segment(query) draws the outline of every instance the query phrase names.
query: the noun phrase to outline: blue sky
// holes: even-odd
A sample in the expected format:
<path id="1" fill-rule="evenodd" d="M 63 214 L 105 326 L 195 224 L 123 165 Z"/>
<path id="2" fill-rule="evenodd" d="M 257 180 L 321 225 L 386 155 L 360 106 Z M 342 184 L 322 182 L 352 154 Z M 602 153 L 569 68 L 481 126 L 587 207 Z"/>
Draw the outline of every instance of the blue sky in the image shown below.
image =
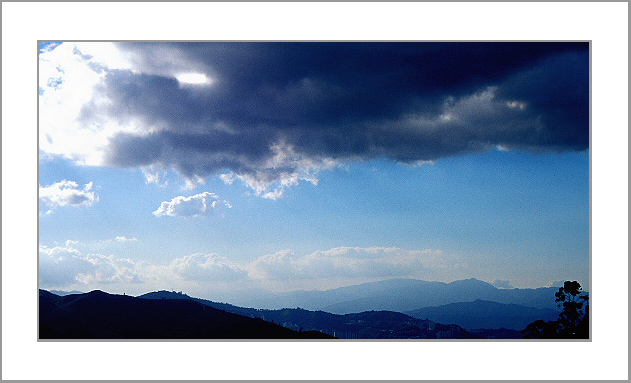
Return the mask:
<path id="1" fill-rule="evenodd" d="M 586 44 L 516 43 L 407 43 L 395 44 L 319 43 L 267 44 L 217 43 L 66 43 L 40 47 L 40 109 L 39 214 L 40 288 L 89 291 L 95 289 L 136 294 L 158 289 L 174 289 L 209 298 L 229 297 L 237 290 L 322 289 L 397 277 L 448 281 L 473 277 L 503 286 L 537 287 L 572 278 L 587 287 L 589 275 L 589 196 L 588 57 Z"/>

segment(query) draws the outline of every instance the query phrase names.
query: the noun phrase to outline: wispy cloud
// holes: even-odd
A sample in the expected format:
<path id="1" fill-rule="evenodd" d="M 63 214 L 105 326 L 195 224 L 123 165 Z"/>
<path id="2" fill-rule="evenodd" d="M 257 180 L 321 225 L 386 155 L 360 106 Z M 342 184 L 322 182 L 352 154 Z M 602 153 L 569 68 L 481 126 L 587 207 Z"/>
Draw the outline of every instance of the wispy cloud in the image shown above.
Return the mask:
<path id="1" fill-rule="evenodd" d="M 138 241 L 138 239 L 134 237 L 129 238 L 124 236 L 116 236 L 114 239 L 115 242 L 134 242 Z"/>

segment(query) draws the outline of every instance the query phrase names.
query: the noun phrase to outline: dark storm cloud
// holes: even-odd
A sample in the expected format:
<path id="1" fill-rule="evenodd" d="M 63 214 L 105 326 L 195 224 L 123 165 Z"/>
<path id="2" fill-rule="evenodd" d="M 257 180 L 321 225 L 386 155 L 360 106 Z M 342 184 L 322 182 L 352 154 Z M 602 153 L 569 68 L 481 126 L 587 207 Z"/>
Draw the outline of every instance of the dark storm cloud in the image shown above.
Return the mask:
<path id="1" fill-rule="evenodd" d="M 110 141 L 105 160 L 111 165 L 173 167 L 188 178 L 212 174 L 227 168 L 237 174 L 269 182 L 287 174 L 315 169 L 327 160 L 335 162 L 383 157 L 407 163 L 485 150 L 498 146 L 536 151 L 551 150 L 585 150 L 589 143 L 589 60 L 587 43 L 267 43 L 122 43 L 118 46 L 130 56 L 138 68 L 136 72 L 121 70 L 110 70 L 96 91 L 95 101 L 104 96 L 113 102 L 104 104 L 96 101 L 83 107 L 82 120 L 87 123 L 107 119 L 123 123 L 140 120 L 147 134 L 120 133 Z M 204 73 L 212 80 L 208 86 L 188 86 L 178 83 L 174 76 L 182 72 Z"/>

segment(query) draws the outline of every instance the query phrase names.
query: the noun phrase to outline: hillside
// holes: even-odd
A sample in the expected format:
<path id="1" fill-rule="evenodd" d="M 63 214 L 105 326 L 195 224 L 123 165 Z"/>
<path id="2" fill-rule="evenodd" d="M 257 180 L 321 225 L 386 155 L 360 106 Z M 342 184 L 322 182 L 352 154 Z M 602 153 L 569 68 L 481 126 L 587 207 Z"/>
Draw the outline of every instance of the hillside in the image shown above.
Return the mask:
<path id="1" fill-rule="evenodd" d="M 332 338 L 325 334 L 313 332 L 297 332 L 257 318 L 250 318 L 216 309 L 191 300 L 153 300 L 134 297 L 108 294 L 98 290 L 83 294 L 74 294 L 61 297 L 40 289 L 39 300 L 39 339 L 293 339 Z"/>
<path id="2" fill-rule="evenodd" d="M 372 311 L 342 315 L 319 311 L 314 311 L 297 308 L 287 308 L 276 310 L 245 308 L 192 297 L 182 293 L 163 291 L 158 291 L 141 295 L 139 298 L 165 300 L 192 300 L 215 308 L 272 322 L 297 331 L 316 331 L 334 336 L 338 338 L 355 339 L 425 339 L 448 338 L 460 339 L 483 338 L 468 332 L 459 326 L 455 325 L 445 325 L 427 320 L 421 320 L 402 313 L 387 311 Z"/>

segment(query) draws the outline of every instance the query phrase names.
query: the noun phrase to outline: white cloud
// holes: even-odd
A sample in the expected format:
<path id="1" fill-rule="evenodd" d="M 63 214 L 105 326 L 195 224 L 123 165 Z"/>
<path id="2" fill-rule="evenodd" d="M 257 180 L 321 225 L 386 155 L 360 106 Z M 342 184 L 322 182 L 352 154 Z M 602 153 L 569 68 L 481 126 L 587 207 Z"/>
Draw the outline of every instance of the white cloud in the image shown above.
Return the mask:
<path id="1" fill-rule="evenodd" d="M 150 167 L 141 167 L 141 170 L 145 179 L 145 184 L 155 184 L 161 187 L 164 187 L 168 185 L 168 182 L 164 179 L 166 176 L 166 171 L 159 171 Z"/>
<path id="2" fill-rule="evenodd" d="M 219 177 L 224 183 L 228 185 L 232 185 L 232 184 L 236 178 L 235 174 L 231 172 L 229 173 L 221 174 Z"/>
<path id="3" fill-rule="evenodd" d="M 90 182 L 80 189 L 78 184 L 75 181 L 64 180 L 45 187 L 39 186 L 39 198 L 47 205 L 52 207 L 72 205 L 73 206 L 90 206 L 99 200 L 99 199 L 91 189 L 94 183 Z"/>
<path id="4" fill-rule="evenodd" d="M 411 166 L 416 167 L 426 165 L 434 165 L 435 162 L 432 160 L 420 160 L 410 164 Z"/>
<path id="5" fill-rule="evenodd" d="M 219 176 L 224 183 L 230 185 L 238 178 L 245 186 L 253 190 L 256 196 L 266 199 L 276 200 L 280 198 L 288 188 L 298 185 L 300 181 L 307 181 L 316 187 L 319 181 L 315 173 L 321 170 L 333 168 L 339 163 L 331 158 L 323 157 L 312 157 L 296 152 L 295 148 L 283 141 L 270 145 L 270 150 L 273 154 L 263 165 L 260 169 L 252 172 L 230 173 L 223 174 Z"/>
<path id="6" fill-rule="evenodd" d="M 191 190 L 195 188 L 198 184 L 205 184 L 205 182 L 203 178 L 198 176 L 194 176 L 192 177 L 185 177 L 184 180 L 184 185 L 182 186 L 182 190 Z"/>
<path id="7" fill-rule="evenodd" d="M 39 216 L 42 217 L 50 215 L 53 213 L 53 210 L 49 209 L 44 212 L 42 211 L 39 212 Z"/>
<path id="8" fill-rule="evenodd" d="M 427 269 L 435 269 L 448 267 L 452 265 L 451 257 L 446 256 L 439 250 L 406 250 L 398 248 L 374 247 L 338 247 L 323 251 L 317 251 L 301 257 L 296 257 L 288 250 L 262 256 L 248 265 L 249 275 L 255 279 L 281 280 L 285 279 L 370 278 L 411 277 L 421 275 Z"/>
<path id="9" fill-rule="evenodd" d="M 39 245 L 39 287 L 45 289 L 66 288 L 70 287 L 84 291 L 103 289 L 122 292 L 138 291 L 142 292 L 175 287 L 189 291 L 197 291 L 206 287 L 210 289 L 217 288 L 228 290 L 236 283 L 248 283 L 247 272 L 244 267 L 229 261 L 227 258 L 214 254 L 197 253 L 177 258 L 166 264 L 157 264 L 120 257 L 114 254 L 105 254 L 101 251 L 92 251 L 94 242 L 85 243 L 69 240 L 61 245 L 49 246 Z M 120 236 L 106 242 L 113 242 L 121 239 L 125 242 L 136 239 Z"/>
<path id="10" fill-rule="evenodd" d="M 206 281 L 228 281 L 246 278 L 247 272 L 240 266 L 229 262 L 227 258 L 219 256 L 216 254 L 209 254 L 198 253 L 175 259 L 170 263 L 169 268 L 177 275 L 185 280 Z"/>
<path id="11" fill-rule="evenodd" d="M 58 246 L 50 247 L 39 245 L 39 278 L 40 288 L 61 287 L 76 284 L 86 285 L 120 283 L 140 283 L 139 265 L 129 259 L 119 258 L 112 255 L 95 254 L 91 253 L 84 254 L 75 247 L 78 243 L 74 241 L 66 241 L 65 246 Z"/>
<path id="12" fill-rule="evenodd" d="M 174 197 L 171 201 L 164 201 L 153 214 L 158 217 L 163 216 L 182 216 L 186 217 L 197 216 L 206 216 L 210 214 L 216 209 L 222 206 L 231 208 L 230 202 L 219 200 L 215 194 L 210 192 L 204 192 L 202 193 L 187 197 L 181 196 Z"/>

